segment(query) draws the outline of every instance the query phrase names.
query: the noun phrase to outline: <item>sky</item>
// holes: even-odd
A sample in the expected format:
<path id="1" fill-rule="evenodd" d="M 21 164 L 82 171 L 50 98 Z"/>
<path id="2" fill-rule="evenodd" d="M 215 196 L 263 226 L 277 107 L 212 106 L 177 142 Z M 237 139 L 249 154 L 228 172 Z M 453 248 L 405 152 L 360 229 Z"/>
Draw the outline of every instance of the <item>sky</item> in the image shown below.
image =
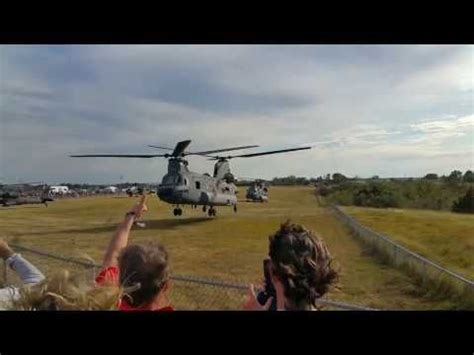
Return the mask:
<path id="1" fill-rule="evenodd" d="M 192 139 L 189 150 L 215 149 L 238 145 L 260 145 L 248 152 L 313 144 L 313 149 L 285 154 L 231 160 L 232 172 L 239 177 L 268 178 L 291 175 L 313 177 L 338 172 L 350 176 L 369 177 L 422 176 L 430 172 L 446 174 L 455 169 L 463 171 L 474 168 L 473 46 L 363 45 L 146 45 L 36 46 L 0 46 L 0 180 L 6 182 L 42 181 L 48 183 L 75 182 L 79 183 L 158 182 L 167 171 L 166 159 L 130 159 L 70 158 L 68 154 L 158 154 L 162 152 L 146 146 L 150 144 L 173 146 L 180 140 Z M 212 173 L 214 163 L 201 157 L 189 157 L 191 171 Z"/>

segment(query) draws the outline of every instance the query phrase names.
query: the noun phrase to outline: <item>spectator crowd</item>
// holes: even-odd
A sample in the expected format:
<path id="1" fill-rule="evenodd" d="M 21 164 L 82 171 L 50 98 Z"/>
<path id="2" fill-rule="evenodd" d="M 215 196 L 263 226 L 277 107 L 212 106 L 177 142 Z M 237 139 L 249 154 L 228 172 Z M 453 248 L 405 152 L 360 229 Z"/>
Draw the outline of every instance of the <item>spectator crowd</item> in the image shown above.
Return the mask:
<path id="1" fill-rule="evenodd" d="M 47 277 L 31 263 L 13 250 L 6 241 L 0 239 L 0 258 L 5 259 L 5 266 L 10 268 L 18 275 L 22 282 L 20 287 L 6 286 L 0 289 L 0 309 L 21 310 L 110 310 L 133 311 L 174 311 L 174 306 L 170 294 L 172 283 L 170 279 L 170 256 L 165 246 L 158 242 L 143 244 L 129 244 L 132 228 L 147 213 L 146 196 L 142 196 L 141 201 L 133 206 L 125 215 L 123 221 L 119 224 L 104 253 L 101 270 L 93 282 L 87 282 L 82 276 L 72 274 L 66 270 L 61 270 Z M 242 306 L 242 310 L 317 310 L 316 300 L 326 294 L 337 279 L 338 274 L 333 264 L 333 260 L 322 238 L 303 226 L 287 221 L 269 237 L 268 257 L 263 260 L 263 281 L 261 285 L 249 285 L 247 300 Z"/>

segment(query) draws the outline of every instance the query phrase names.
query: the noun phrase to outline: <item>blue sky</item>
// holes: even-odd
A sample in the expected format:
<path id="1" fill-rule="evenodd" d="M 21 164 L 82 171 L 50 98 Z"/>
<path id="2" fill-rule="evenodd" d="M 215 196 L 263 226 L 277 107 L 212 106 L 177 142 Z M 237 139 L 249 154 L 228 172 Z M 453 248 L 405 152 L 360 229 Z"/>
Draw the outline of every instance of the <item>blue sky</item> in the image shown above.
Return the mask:
<path id="1" fill-rule="evenodd" d="M 96 46 L 0 46 L 0 179 L 7 181 L 86 182 L 109 183 L 124 181 L 158 181 L 166 171 L 166 160 L 71 159 L 67 155 L 75 153 L 154 153 L 148 144 L 174 145 L 178 140 L 193 139 L 191 149 L 208 149 L 239 145 L 256 144 L 270 148 L 314 142 L 314 149 L 302 152 L 232 161 L 233 172 L 238 176 L 269 178 L 286 175 L 317 176 L 338 171 L 350 176 L 420 176 L 429 172 L 448 173 L 454 169 L 466 170 L 474 168 L 473 65 L 473 46 L 201 46 Z M 189 162 L 196 172 L 212 172 L 212 162 L 194 156 Z"/>

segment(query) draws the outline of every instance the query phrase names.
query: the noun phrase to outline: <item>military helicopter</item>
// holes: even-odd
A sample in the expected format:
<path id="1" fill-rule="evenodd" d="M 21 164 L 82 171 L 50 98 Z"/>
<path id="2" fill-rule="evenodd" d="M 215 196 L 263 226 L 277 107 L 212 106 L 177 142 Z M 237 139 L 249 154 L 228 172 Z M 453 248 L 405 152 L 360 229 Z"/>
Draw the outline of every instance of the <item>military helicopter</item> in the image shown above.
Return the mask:
<path id="1" fill-rule="evenodd" d="M 246 197 L 247 201 L 256 202 L 268 202 L 268 189 L 264 182 L 260 180 L 256 180 L 251 186 L 249 186 L 246 192 Z"/>
<path id="2" fill-rule="evenodd" d="M 47 190 L 43 188 L 42 194 L 27 194 L 21 191 L 23 187 L 39 183 L 20 183 L 18 184 L 0 184 L 0 189 L 2 190 L 0 193 L 0 204 L 4 207 L 12 206 L 16 205 L 35 204 L 43 204 L 48 208 L 48 203 L 54 200 L 44 192 Z"/>
<path id="3" fill-rule="evenodd" d="M 216 153 L 259 147 L 255 145 L 251 145 L 196 152 L 186 151 L 192 140 L 186 140 L 177 143 L 174 149 L 155 145 L 148 145 L 153 148 L 172 151 L 171 153 L 159 154 L 114 155 L 108 154 L 78 155 L 70 155 L 70 157 L 101 157 L 124 158 L 150 158 L 163 157 L 168 159 L 168 173 L 162 177 L 162 181 L 157 190 L 157 196 L 163 201 L 176 206 L 173 211 L 174 216 L 181 216 L 183 211 L 180 206 L 189 205 L 194 208 L 201 205 L 203 212 L 207 212 L 209 216 L 216 216 L 216 206 L 232 206 L 237 213 L 237 201 L 235 179 L 230 170 L 229 160 L 236 158 L 246 158 L 309 149 L 313 148 L 310 146 L 285 149 L 229 156 L 212 155 Z M 188 161 L 183 158 L 190 155 L 204 156 L 215 162 L 213 176 L 193 172 L 188 169 Z"/>

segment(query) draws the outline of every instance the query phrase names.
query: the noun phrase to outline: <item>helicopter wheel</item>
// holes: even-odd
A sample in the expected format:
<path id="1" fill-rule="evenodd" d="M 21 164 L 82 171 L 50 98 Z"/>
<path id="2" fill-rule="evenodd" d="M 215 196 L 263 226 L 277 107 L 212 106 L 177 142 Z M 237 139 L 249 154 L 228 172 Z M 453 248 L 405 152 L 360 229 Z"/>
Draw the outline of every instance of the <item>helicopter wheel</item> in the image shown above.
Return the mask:
<path id="1" fill-rule="evenodd" d="M 179 208 L 177 210 L 177 215 L 180 216 L 182 215 L 182 210 L 183 209 Z"/>
<path id="2" fill-rule="evenodd" d="M 234 205 L 233 209 L 235 214 L 237 211 L 237 205 Z"/>
<path id="3" fill-rule="evenodd" d="M 203 212 L 206 212 L 206 206 L 204 205 L 202 209 Z"/>
<path id="4" fill-rule="evenodd" d="M 213 207 L 209 208 L 208 213 L 208 214 L 211 218 L 211 216 L 216 216 L 216 208 L 215 210 Z"/>

